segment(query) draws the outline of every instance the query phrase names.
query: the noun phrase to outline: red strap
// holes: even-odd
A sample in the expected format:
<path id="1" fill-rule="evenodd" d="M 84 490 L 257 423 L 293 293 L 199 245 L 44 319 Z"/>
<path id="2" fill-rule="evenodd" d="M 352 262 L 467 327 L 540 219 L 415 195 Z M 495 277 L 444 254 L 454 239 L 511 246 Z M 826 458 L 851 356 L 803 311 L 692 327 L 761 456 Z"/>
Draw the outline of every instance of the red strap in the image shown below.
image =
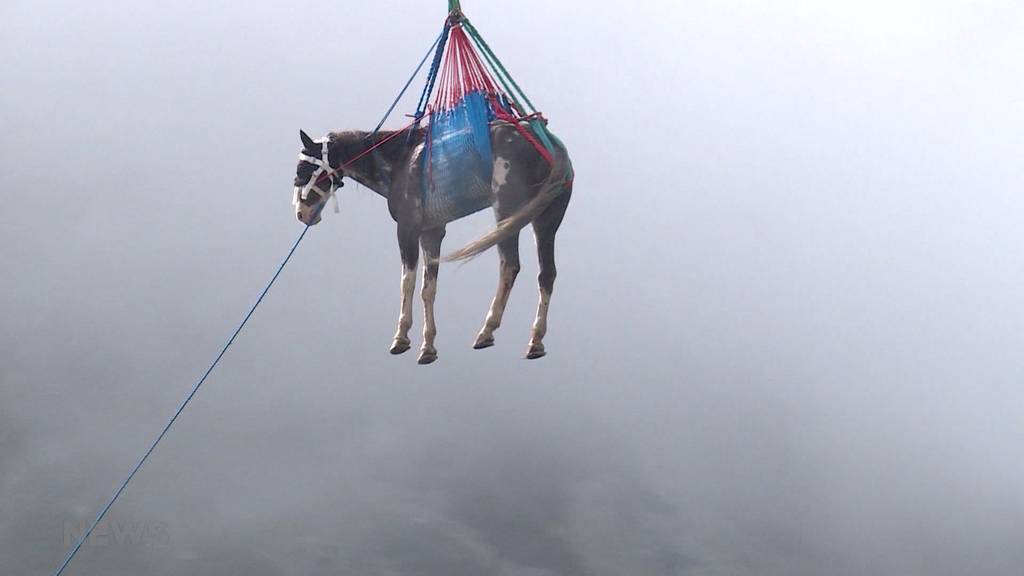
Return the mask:
<path id="1" fill-rule="evenodd" d="M 554 166 L 554 160 L 552 155 L 542 143 L 541 144 L 529 128 L 522 123 L 525 118 L 517 118 L 500 106 L 496 99 L 492 97 L 492 106 L 498 119 L 513 125 L 525 139 L 531 143 L 542 157 L 547 161 L 550 166 Z"/>

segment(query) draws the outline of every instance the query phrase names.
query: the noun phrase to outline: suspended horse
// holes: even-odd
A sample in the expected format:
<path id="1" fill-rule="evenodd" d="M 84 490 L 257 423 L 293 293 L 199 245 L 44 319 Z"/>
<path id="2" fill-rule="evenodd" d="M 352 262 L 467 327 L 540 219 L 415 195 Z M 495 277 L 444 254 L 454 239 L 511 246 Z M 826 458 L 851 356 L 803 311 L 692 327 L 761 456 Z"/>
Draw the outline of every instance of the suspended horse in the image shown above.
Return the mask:
<path id="1" fill-rule="evenodd" d="M 476 350 L 492 346 L 510 293 L 520 269 L 519 232 L 532 223 L 539 261 L 539 300 L 526 356 L 531 359 L 544 357 L 548 310 L 556 275 L 554 255 L 555 237 L 571 198 L 574 171 L 565 146 L 547 129 L 547 122 L 534 108 L 454 1 L 434 53 L 433 64 L 412 124 L 399 131 L 335 131 L 316 141 L 300 130 L 302 148 L 294 184 L 294 203 L 298 219 L 309 226 L 319 223 L 324 205 L 347 176 L 387 199 L 388 208 L 395 223 L 402 264 L 400 316 L 390 352 L 397 355 L 409 350 L 413 299 L 419 255 L 423 251 L 423 339 L 418 362 L 426 365 L 437 359 L 434 305 L 445 224 L 491 206 L 498 226 L 486 235 L 444 258 L 449 261 L 468 259 L 496 246 L 500 257 L 498 289 L 474 344 Z"/>

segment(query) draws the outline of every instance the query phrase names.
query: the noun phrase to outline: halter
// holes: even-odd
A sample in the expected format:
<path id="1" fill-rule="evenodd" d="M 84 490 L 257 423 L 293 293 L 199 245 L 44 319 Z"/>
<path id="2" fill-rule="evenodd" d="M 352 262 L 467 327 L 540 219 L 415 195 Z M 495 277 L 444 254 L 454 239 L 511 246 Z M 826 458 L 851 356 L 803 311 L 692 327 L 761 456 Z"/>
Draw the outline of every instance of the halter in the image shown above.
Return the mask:
<path id="1" fill-rule="evenodd" d="M 321 144 L 321 159 L 307 154 L 304 149 L 299 155 L 300 160 L 316 166 L 307 183 L 303 187 L 295 186 L 293 197 L 293 206 L 298 207 L 300 200 L 308 200 L 309 191 L 317 184 L 320 177 L 325 173 L 330 175 L 330 187 L 327 197 L 333 200 L 333 210 L 335 214 L 340 212 L 335 192 L 337 187 L 343 186 L 343 182 L 339 184 L 335 176 L 340 174 L 340 170 L 336 173 L 330 165 L 329 152 L 329 138 L 325 137 L 314 142 Z"/>

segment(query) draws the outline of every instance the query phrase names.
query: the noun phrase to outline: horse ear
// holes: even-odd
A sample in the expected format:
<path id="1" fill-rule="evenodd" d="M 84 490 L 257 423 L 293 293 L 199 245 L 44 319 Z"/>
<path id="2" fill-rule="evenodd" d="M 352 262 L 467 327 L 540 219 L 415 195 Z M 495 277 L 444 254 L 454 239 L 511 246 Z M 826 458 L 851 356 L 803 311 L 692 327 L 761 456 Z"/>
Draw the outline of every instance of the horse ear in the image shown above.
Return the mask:
<path id="1" fill-rule="evenodd" d="M 310 150 L 314 150 L 318 148 L 317 144 L 313 140 L 313 139 L 302 130 L 300 130 L 300 137 L 302 142 L 305 149 Z"/>

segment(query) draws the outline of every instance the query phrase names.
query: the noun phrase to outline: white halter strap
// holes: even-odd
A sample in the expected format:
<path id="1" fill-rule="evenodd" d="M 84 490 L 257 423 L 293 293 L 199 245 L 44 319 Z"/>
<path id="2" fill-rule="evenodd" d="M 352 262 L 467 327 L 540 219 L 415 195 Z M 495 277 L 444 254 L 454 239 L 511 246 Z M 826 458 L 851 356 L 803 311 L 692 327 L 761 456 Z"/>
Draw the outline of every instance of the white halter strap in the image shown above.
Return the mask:
<path id="1" fill-rule="evenodd" d="M 308 155 L 304 151 L 299 154 L 300 161 L 304 161 L 316 166 L 307 183 L 303 186 L 294 188 L 293 201 L 293 206 L 297 207 L 301 200 L 306 200 L 311 189 L 316 185 L 319 178 L 324 174 L 331 174 L 333 170 L 330 164 L 329 153 L 329 138 L 325 137 L 314 142 L 321 144 L 321 159 Z M 335 182 L 333 177 L 329 177 L 330 186 L 328 195 L 332 200 L 334 213 L 339 213 Z"/>

